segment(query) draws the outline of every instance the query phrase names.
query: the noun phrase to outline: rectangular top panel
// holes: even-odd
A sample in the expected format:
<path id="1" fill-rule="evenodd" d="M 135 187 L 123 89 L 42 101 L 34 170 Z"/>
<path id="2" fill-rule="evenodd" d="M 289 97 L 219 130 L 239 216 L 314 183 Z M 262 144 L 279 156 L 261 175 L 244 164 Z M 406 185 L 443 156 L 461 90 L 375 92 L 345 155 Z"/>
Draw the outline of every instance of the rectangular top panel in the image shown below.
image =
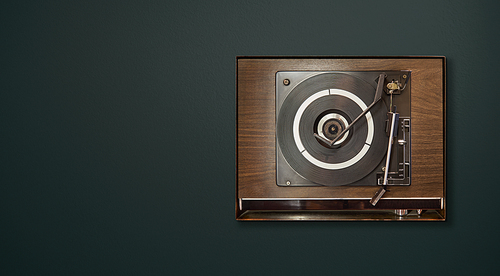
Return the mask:
<path id="1" fill-rule="evenodd" d="M 266 57 L 237 57 L 237 194 L 237 198 L 372 198 L 375 187 L 280 187 L 276 185 L 276 119 L 275 80 L 277 71 L 395 71 L 406 70 L 411 71 L 412 82 L 411 103 L 412 131 L 412 185 L 407 187 L 393 187 L 383 198 L 413 198 L 444 197 L 445 185 L 444 163 L 445 159 L 445 57 Z"/>

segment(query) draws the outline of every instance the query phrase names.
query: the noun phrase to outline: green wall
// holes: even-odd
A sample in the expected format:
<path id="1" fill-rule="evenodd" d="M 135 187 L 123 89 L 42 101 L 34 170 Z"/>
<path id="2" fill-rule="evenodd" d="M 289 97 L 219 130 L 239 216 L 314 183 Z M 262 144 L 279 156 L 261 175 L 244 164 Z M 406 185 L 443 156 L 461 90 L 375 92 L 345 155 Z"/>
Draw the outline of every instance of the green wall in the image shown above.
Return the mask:
<path id="1" fill-rule="evenodd" d="M 500 5 L 495 1 L 94 1 L 14 1 L 1 4 L 0 13 L 0 233 L 1 271 L 5 275 L 91 275 L 98 274 L 139 275 L 150 274 L 171 275 L 194 274 L 235 275 L 299 274 L 306 275 L 375 275 L 484 274 L 499 269 L 497 257 L 500 244 L 495 207 L 500 193 L 497 159 L 500 155 L 498 121 L 500 94 L 498 84 Z M 445 223 L 315 222 L 237 222 L 234 218 L 235 157 L 235 60 L 236 55 L 443 55 L 447 57 L 447 171 L 448 219 Z"/>

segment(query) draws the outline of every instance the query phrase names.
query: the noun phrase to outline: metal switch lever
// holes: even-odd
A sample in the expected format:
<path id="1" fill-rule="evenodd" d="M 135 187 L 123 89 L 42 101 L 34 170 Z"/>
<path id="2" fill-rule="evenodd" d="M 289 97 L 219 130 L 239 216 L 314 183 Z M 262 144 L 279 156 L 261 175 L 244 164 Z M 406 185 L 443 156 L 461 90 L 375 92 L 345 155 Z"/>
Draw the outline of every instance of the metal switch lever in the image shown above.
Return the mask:
<path id="1" fill-rule="evenodd" d="M 370 203 L 373 205 L 371 206 L 375 206 L 385 193 L 387 191 L 385 186 L 384 186 L 380 188 L 372 198 L 370 201 Z"/>
<path id="2" fill-rule="evenodd" d="M 386 160 L 384 173 L 384 177 L 383 182 L 381 187 L 370 201 L 370 202 L 374 207 L 385 193 L 387 191 L 386 188 L 387 185 L 389 168 L 393 142 L 394 142 L 394 136 L 396 135 L 395 130 L 396 132 L 397 123 L 399 120 L 399 113 L 391 112 L 388 113 L 389 119 L 389 123 L 390 129 L 388 129 L 389 135 L 389 140 L 387 150 Z"/>
<path id="3" fill-rule="evenodd" d="M 390 125 L 389 136 L 389 140 L 387 150 L 386 161 L 385 166 L 384 179 L 382 185 L 387 185 L 387 181 L 389 169 L 391 155 L 393 142 L 394 142 L 394 138 L 397 125 L 397 123 L 399 120 L 399 113 L 391 112 L 389 112 L 388 115 L 390 120 L 389 125 Z"/>

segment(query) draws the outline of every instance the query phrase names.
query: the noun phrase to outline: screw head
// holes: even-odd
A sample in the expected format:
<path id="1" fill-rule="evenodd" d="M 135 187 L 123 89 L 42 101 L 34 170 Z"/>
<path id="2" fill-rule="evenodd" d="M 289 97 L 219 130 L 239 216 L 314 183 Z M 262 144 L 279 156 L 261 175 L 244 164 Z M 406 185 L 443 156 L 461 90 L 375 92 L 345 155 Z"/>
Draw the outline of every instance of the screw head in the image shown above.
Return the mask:
<path id="1" fill-rule="evenodd" d="M 286 185 L 288 186 L 292 183 L 290 181 L 286 181 Z"/>
<path id="2" fill-rule="evenodd" d="M 284 85 L 287 86 L 290 84 L 290 80 L 288 79 L 284 79 L 283 82 Z"/>
<path id="3" fill-rule="evenodd" d="M 403 74 L 403 78 L 406 79 L 407 77 L 406 73 L 404 76 Z"/>

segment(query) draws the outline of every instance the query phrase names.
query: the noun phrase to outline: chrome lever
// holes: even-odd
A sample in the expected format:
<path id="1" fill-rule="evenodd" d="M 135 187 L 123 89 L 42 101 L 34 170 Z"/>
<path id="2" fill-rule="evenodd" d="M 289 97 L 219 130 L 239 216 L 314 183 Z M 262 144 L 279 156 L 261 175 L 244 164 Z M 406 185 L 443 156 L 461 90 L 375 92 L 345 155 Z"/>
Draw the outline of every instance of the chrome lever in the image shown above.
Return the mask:
<path id="1" fill-rule="evenodd" d="M 384 178 L 382 184 L 382 186 L 376 193 L 370 201 L 370 202 L 374 207 L 385 193 L 387 185 L 389 168 L 393 142 L 396 135 L 395 130 L 396 132 L 397 123 L 399 120 L 399 113 L 393 112 L 389 112 L 388 115 L 390 122 L 389 121 L 390 129 L 388 130 L 389 134 L 389 140 L 387 150 L 386 160 L 384 174 Z"/>
<path id="2" fill-rule="evenodd" d="M 374 206 L 375 206 L 385 193 L 387 190 L 386 191 L 386 186 L 382 186 L 376 193 L 372 198 L 370 201 L 371 205 Z"/>
<path id="3" fill-rule="evenodd" d="M 387 150 L 386 161 L 385 165 L 384 178 L 382 185 L 387 185 L 387 181 L 389 169 L 391 155 L 392 151 L 392 147 L 394 140 L 397 123 L 399 120 L 399 113 L 392 112 L 388 112 L 388 116 L 390 116 L 390 121 L 389 126 L 390 124 L 389 136 L 389 140 Z"/>

